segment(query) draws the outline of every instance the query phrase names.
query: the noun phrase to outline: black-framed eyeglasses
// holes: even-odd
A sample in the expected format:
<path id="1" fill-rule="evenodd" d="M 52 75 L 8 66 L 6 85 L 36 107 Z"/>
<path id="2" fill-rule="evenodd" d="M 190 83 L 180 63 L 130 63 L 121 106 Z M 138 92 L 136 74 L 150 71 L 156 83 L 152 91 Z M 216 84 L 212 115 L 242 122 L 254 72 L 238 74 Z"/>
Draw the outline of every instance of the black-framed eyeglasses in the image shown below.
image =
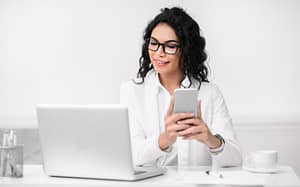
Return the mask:
<path id="1" fill-rule="evenodd" d="M 147 46 L 148 44 L 148 49 L 152 51 L 157 51 L 161 45 L 163 47 L 163 51 L 165 54 L 169 54 L 172 55 L 176 54 L 178 48 L 179 49 L 181 47 L 179 43 L 177 42 L 179 41 L 171 40 L 164 43 L 160 43 L 154 38 L 150 38 L 146 40 Z"/>

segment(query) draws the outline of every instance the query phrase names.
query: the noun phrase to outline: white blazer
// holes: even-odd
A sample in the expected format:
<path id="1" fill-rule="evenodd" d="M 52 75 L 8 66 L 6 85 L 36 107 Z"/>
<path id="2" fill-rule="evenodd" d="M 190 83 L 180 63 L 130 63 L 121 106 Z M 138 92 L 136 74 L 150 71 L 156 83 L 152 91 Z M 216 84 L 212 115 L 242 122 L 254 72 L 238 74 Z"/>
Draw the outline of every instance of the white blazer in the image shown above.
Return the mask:
<path id="1" fill-rule="evenodd" d="M 211 165 L 212 156 L 219 166 L 236 166 L 241 164 L 242 160 L 241 153 L 236 138 L 232 124 L 232 121 L 227 109 L 223 96 L 217 86 L 211 83 L 202 83 L 200 88 L 198 97 L 201 101 L 202 116 L 204 120 L 213 134 L 219 134 L 225 139 L 225 143 L 223 151 L 216 155 L 212 154 L 206 145 L 196 140 L 189 141 L 185 140 L 177 140 L 170 152 L 163 151 L 159 148 L 158 141 L 161 130 L 159 124 L 159 116 L 165 116 L 158 114 L 158 87 L 154 71 L 153 70 L 147 73 L 144 83 L 140 84 L 133 83 L 133 80 L 126 82 L 121 85 L 120 96 L 120 102 L 128 107 L 129 115 L 131 139 L 134 165 L 150 164 L 165 165 L 170 165 L 177 164 L 176 161 L 177 153 L 183 153 L 186 155 L 178 157 L 178 162 L 185 163 L 192 166 L 203 165 Z M 198 87 L 198 82 L 193 80 L 191 87 Z M 189 85 L 190 81 L 186 78 L 182 83 L 184 85 Z"/>

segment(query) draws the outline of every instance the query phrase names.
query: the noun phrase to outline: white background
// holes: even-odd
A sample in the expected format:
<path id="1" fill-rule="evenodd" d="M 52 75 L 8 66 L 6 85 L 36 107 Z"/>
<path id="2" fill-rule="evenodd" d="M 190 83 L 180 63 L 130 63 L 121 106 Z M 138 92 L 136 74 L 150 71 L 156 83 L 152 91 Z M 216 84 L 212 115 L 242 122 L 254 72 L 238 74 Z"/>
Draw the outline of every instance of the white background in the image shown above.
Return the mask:
<path id="1" fill-rule="evenodd" d="M 148 22 L 157 14 L 162 7 L 181 6 L 198 22 L 207 41 L 208 62 L 211 68 L 210 80 L 215 83 L 221 88 L 234 121 L 238 123 L 291 123 L 300 124 L 300 97 L 300 76 L 298 72 L 300 67 L 300 1 L 294 0 L 228 0 L 224 1 L 210 0 L 195 0 L 169 1 L 153 0 L 149 1 L 133 0 L 129 1 L 115 0 L 104 1 L 96 0 L 48 0 L 32 1 L 0 0 L 0 127 L 36 127 L 35 105 L 41 103 L 59 103 L 86 104 L 119 103 L 119 87 L 121 82 L 128 80 L 136 75 L 141 48 L 143 32 Z"/>

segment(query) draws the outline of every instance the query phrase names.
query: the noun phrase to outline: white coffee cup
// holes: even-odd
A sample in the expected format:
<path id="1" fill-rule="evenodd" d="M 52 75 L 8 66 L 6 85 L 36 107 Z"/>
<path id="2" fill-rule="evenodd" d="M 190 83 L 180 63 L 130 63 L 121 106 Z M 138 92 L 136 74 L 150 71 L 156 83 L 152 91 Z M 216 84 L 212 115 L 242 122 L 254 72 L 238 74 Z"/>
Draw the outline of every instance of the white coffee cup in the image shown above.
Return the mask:
<path id="1" fill-rule="evenodd" d="M 250 155 L 249 155 L 245 157 L 243 165 L 244 165 L 244 167 L 256 169 L 275 169 L 277 168 L 278 158 L 278 152 L 274 150 L 262 150 L 251 153 Z"/>

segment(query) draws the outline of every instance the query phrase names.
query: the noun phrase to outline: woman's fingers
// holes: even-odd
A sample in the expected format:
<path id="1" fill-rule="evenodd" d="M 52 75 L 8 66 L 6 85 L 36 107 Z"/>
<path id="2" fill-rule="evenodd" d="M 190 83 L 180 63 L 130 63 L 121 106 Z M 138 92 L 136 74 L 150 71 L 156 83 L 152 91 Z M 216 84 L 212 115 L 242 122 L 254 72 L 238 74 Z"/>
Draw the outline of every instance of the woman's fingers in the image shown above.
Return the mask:
<path id="1" fill-rule="evenodd" d="M 170 126 L 167 128 L 167 131 L 171 132 L 174 131 L 172 132 L 177 132 L 185 130 L 189 128 L 190 126 L 191 125 L 182 124 L 184 125 L 175 124 Z"/>
<path id="2" fill-rule="evenodd" d="M 194 114 L 192 113 L 178 113 L 174 114 L 173 112 L 174 102 L 174 96 L 172 96 L 170 102 L 168 110 L 166 114 L 164 122 L 165 122 L 165 132 L 167 136 L 166 136 L 171 142 L 176 141 L 176 139 L 179 135 L 178 133 L 187 129 L 190 128 L 191 124 L 195 125 L 194 122 L 190 124 L 186 123 L 182 124 L 177 122 L 188 119 L 197 119 L 199 122 L 199 119 L 195 118 Z"/>
<path id="3" fill-rule="evenodd" d="M 179 124 L 183 124 L 198 125 L 202 125 L 200 124 L 204 122 L 197 118 L 189 118 L 191 119 L 186 119 L 178 121 L 177 123 Z"/>
<path id="4" fill-rule="evenodd" d="M 192 113 L 178 113 L 174 114 L 166 119 L 167 124 L 168 122 L 171 123 L 169 122 L 174 123 L 178 123 L 176 122 L 186 119 L 195 117 L 194 116 L 194 114 Z"/>
<path id="5" fill-rule="evenodd" d="M 203 128 L 202 130 L 201 126 L 193 126 L 191 127 L 190 127 L 182 131 L 181 131 L 177 133 L 181 136 L 184 136 L 192 134 L 194 134 L 194 135 L 199 133 L 203 133 Z"/>
<path id="6" fill-rule="evenodd" d="M 172 138 L 175 138 L 179 136 L 179 132 L 183 131 L 189 128 L 191 126 L 189 125 L 184 124 L 182 125 L 175 124 L 168 126 L 166 130 L 167 134 Z"/>
<path id="7" fill-rule="evenodd" d="M 207 143 L 210 135 L 212 135 L 211 134 L 206 124 L 205 123 L 202 125 L 192 125 L 188 128 L 182 131 L 178 132 L 178 136 L 184 137 L 182 138 L 185 140 L 189 140 L 194 139 L 200 141 L 204 143 Z"/>
<path id="8" fill-rule="evenodd" d="M 168 136 L 168 137 L 172 138 L 172 139 L 177 137 L 179 135 L 178 132 L 181 131 L 185 130 L 190 127 L 190 124 L 180 124 L 178 123 L 180 120 L 189 118 L 193 117 L 193 114 L 191 113 L 179 113 L 168 116 L 167 116 L 165 120 L 165 130 Z"/>

